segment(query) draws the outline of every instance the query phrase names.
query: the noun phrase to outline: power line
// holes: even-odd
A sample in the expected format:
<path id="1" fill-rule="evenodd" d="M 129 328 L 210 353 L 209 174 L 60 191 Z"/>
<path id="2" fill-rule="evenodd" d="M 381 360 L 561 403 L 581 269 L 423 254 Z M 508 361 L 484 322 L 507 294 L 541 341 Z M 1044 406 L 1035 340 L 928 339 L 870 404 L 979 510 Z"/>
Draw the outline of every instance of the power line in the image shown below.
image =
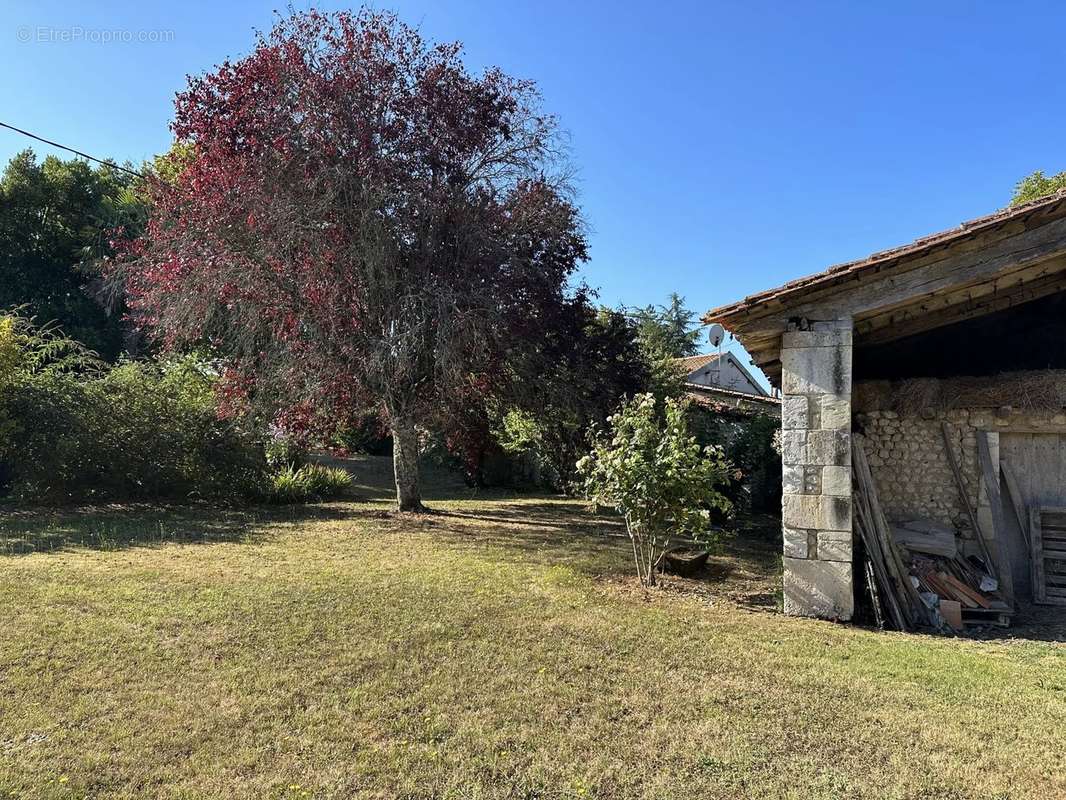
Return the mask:
<path id="1" fill-rule="evenodd" d="M 642 309 L 634 307 L 628 307 L 621 305 L 618 309 L 610 308 L 611 311 L 618 311 L 624 318 L 634 321 L 654 321 L 662 318 L 654 312 L 647 312 Z M 698 322 L 692 322 L 689 327 L 693 329 L 700 329 L 708 326 L 708 323 Z"/>
<path id="2" fill-rule="evenodd" d="M 78 150 L 47 139 L 30 132 L 4 122 L 0 121 L 0 127 L 6 128 L 28 137 L 57 148 L 71 152 L 79 156 L 98 163 L 121 171 L 142 179 L 147 179 L 144 174 L 117 164 L 113 161 L 100 159 Z"/>

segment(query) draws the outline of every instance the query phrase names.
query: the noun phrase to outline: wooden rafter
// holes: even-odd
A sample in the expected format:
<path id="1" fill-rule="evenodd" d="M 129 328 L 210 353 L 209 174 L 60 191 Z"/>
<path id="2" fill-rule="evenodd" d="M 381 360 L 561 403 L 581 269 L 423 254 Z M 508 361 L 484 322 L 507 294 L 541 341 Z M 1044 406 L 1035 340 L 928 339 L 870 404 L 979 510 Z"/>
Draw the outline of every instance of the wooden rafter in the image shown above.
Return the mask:
<path id="1" fill-rule="evenodd" d="M 896 249 L 833 268 L 707 313 L 705 322 L 719 322 L 735 334 L 772 382 L 779 383 L 781 335 L 793 320 L 854 319 L 856 347 L 886 343 L 1066 291 L 1066 193 L 1024 207 L 1010 209 Z"/>
<path id="2" fill-rule="evenodd" d="M 1030 203 L 1002 210 L 987 216 L 966 222 L 953 229 L 921 238 L 907 245 L 874 254 L 864 259 L 835 266 L 817 274 L 794 280 L 780 287 L 755 294 L 735 303 L 709 311 L 703 318 L 705 323 L 719 322 L 736 332 L 744 328 L 755 330 L 754 322 L 763 317 L 774 316 L 804 303 L 817 303 L 847 287 L 883 273 L 901 274 L 940 260 L 946 252 L 957 256 L 984 250 L 989 244 L 1045 225 L 1049 220 L 1062 217 L 1066 211 L 1066 191 Z"/>
<path id="3" fill-rule="evenodd" d="M 1058 293 L 1066 291 L 1066 258 L 1055 258 L 993 279 L 946 292 L 924 296 L 911 303 L 904 304 L 855 320 L 855 340 L 857 346 L 875 345 L 897 340 L 955 323 L 993 313 Z"/>

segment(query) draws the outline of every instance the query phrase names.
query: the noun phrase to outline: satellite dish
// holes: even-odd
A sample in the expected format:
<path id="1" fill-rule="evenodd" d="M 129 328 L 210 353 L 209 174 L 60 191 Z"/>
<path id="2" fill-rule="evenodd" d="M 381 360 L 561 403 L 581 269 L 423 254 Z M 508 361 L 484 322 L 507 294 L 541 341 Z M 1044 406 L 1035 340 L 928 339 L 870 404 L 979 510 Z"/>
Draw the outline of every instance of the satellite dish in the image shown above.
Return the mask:
<path id="1" fill-rule="evenodd" d="M 725 339 L 725 329 L 719 324 L 716 323 L 709 326 L 708 333 L 708 338 L 712 346 L 719 347 Z"/>

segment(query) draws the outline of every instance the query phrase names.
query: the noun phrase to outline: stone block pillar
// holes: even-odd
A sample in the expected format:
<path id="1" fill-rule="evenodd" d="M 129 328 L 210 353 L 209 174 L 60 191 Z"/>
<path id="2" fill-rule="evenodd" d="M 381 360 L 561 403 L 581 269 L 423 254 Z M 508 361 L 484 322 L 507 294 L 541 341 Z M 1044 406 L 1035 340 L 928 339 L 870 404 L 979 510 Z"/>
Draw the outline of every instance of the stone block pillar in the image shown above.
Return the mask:
<path id="1" fill-rule="evenodd" d="M 787 614 L 848 621 L 854 614 L 852 553 L 851 418 L 852 366 L 852 321 L 848 320 L 808 321 L 802 328 L 783 333 L 781 356 L 782 368 L 783 527 L 784 547 L 784 607 Z"/>

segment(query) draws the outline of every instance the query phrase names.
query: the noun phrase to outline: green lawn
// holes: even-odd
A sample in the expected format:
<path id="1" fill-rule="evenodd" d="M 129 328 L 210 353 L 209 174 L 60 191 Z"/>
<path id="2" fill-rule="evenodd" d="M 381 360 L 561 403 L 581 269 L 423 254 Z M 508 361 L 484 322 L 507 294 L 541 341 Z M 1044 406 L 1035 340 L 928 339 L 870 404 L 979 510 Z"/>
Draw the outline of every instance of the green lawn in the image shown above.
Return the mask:
<path id="1" fill-rule="evenodd" d="M 889 634 L 784 617 L 776 612 L 773 545 L 755 529 L 742 533 L 713 564 L 714 581 L 677 583 L 646 596 L 628 579 L 628 545 L 613 520 L 591 518 L 573 501 L 547 497 L 471 496 L 457 487 L 439 484 L 432 505 L 443 513 L 415 521 L 385 514 L 381 461 L 366 460 L 359 501 L 260 512 L 153 508 L 4 514 L 0 534 L 0 796 L 43 798 L 712 798 L 1049 798 L 1066 796 L 1066 645 L 1042 642 L 979 642 Z"/>

